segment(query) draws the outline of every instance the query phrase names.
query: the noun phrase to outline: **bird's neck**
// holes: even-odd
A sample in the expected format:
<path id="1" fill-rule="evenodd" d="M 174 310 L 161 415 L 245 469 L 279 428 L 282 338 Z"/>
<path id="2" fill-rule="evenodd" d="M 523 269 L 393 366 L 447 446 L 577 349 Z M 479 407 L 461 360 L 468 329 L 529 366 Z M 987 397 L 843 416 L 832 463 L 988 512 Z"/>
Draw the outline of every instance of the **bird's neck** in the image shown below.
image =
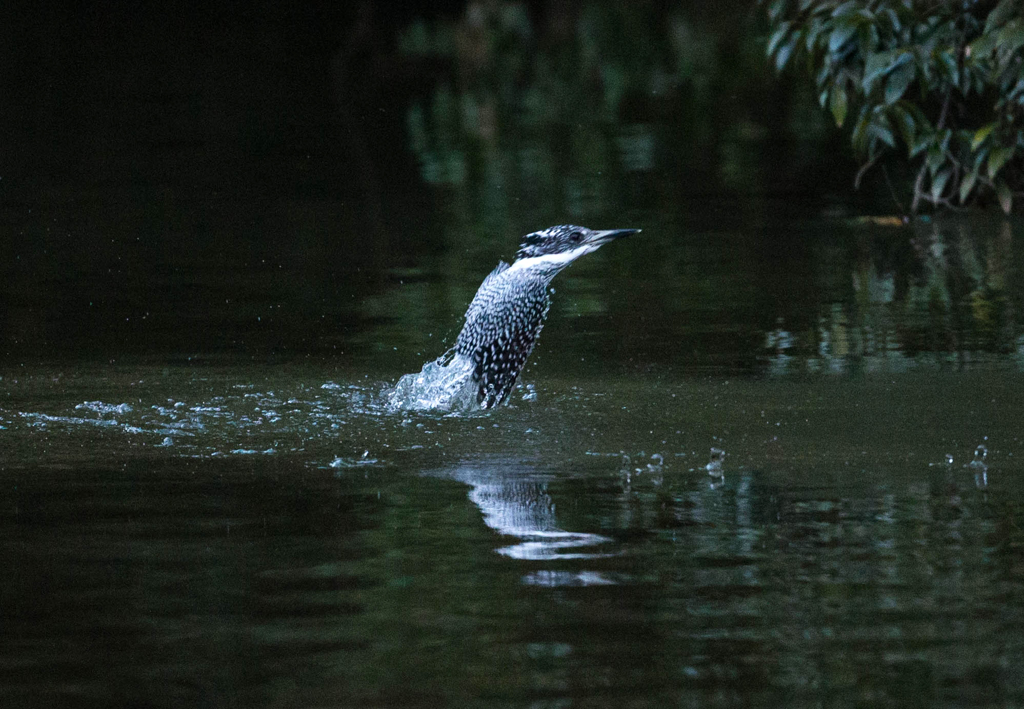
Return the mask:
<path id="1" fill-rule="evenodd" d="M 533 273 L 551 278 L 578 258 L 588 252 L 587 247 L 581 247 L 574 250 L 556 254 L 547 254 L 539 256 L 520 258 L 515 261 L 507 271 L 510 275 L 516 272 L 524 272 Z"/>

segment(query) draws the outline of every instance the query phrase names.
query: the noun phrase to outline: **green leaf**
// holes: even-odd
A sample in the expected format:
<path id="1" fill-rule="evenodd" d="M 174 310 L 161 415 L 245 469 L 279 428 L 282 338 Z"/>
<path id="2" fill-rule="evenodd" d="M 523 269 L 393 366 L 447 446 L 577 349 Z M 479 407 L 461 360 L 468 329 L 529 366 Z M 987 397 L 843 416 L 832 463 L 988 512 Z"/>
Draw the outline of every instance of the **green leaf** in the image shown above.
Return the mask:
<path id="1" fill-rule="evenodd" d="M 971 148 L 972 152 L 978 149 L 978 148 L 993 131 L 997 124 L 994 122 L 986 125 L 979 129 L 975 132 L 971 142 Z"/>
<path id="2" fill-rule="evenodd" d="M 917 128 L 913 114 L 907 110 L 902 104 L 904 102 L 897 102 L 891 108 L 891 114 L 894 118 L 903 140 L 909 148 L 913 143 L 916 136 Z"/>
<path id="3" fill-rule="evenodd" d="M 947 183 L 952 173 L 952 168 L 946 168 L 939 173 L 933 178 L 931 188 L 931 196 L 933 202 L 937 202 L 940 198 Z"/>
<path id="4" fill-rule="evenodd" d="M 837 127 L 842 127 L 847 113 L 848 103 L 848 97 L 845 88 L 837 86 L 832 90 L 830 108 Z"/>
<path id="5" fill-rule="evenodd" d="M 841 16 L 851 14 L 857 12 L 860 8 L 861 3 L 856 0 L 850 0 L 836 8 L 832 13 L 832 17 L 837 18 Z"/>
<path id="6" fill-rule="evenodd" d="M 768 17 L 770 22 L 775 23 L 782 15 L 786 8 L 787 3 L 786 0 L 775 0 L 768 6 Z"/>
<path id="7" fill-rule="evenodd" d="M 928 117 L 917 103 L 910 101 L 901 101 L 899 104 L 912 114 L 918 127 L 918 131 L 923 130 L 931 131 L 933 128 L 931 122 Z"/>
<path id="8" fill-rule="evenodd" d="M 915 138 L 908 151 L 908 156 L 911 160 L 930 147 L 932 143 L 932 136 L 928 134 L 920 134 Z"/>
<path id="9" fill-rule="evenodd" d="M 845 45 L 848 40 L 850 40 L 857 30 L 857 25 L 851 20 L 844 19 L 837 22 L 835 27 L 829 39 L 829 51 L 834 54 Z"/>
<path id="10" fill-rule="evenodd" d="M 945 156 L 940 146 L 935 144 L 933 140 L 933 144 L 929 147 L 926 162 L 930 173 L 933 177 L 946 160 Z"/>
<path id="11" fill-rule="evenodd" d="M 1020 12 L 1019 0 L 1003 0 L 989 13 L 984 30 L 984 34 L 989 34 Z"/>
<path id="12" fill-rule="evenodd" d="M 952 50 L 938 52 L 936 66 L 944 70 L 940 75 L 947 80 L 953 85 L 959 88 L 960 82 L 959 69 L 957 61 Z"/>
<path id="13" fill-rule="evenodd" d="M 1012 156 L 1014 151 L 1013 146 L 1009 147 L 1002 147 L 994 148 L 989 155 L 987 167 L 989 179 L 993 179 L 999 171 Z"/>
<path id="14" fill-rule="evenodd" d="M 816 77 L 816 87 L 820 90 L 827 90 L 828 86 L 830 86 L 831 66 L 826 57 L 822 62 L 822 66 Z M 822 102 L 822 107 L 824 107 L 824 103 Z"/>
<path id="15" fill-rule="evenodd" d="M 869 133 L 874 137 L 888 145 L 891 148 L 895 148 L 896 142 L 888 121 L 884 114 L 878 114 L 870 126 Z"/>
<path id="16" fill-rule="evenodd" d="M 811 52 L 815 45 L 823 27 L 823 24 L 820 19 L 814 18 L 810 23 L 805 34 L 805 48 L 807 52 Z"/>
<path id="17" fill-rule="evenodd" d="M 974 164 L 974 169 L 979 171 L 980 174 L 981 167 L 985 162 L 987 160 L 990 149 L 988 145 L 984 145 L 975 153 Z"/>
<path id="18" fill-rule="evenodd" d="M 978 174 L 976 169 L 967 172 L 961 182 L 959 190 L 959 197 L 961 204 L 966 203 L 967 199 L 971 192 L 976 182 Z"/>
<path id="19" fill-rule="evenodd" d="M 910 84 L 916 78 L 916 69 L 913 62 L 906 61 L 900 64 L 891 71 L 886 81 L 885 96 L 885 100 L 886 104 L 891 104 L 899 100 L 903 95 Z"/>
<path id="20" fill-rule="evenodd" d="M 996 33 L 986 33 L 968 45 L 967 51 L 972 61 L 976 61 L 987 57 L 995 48 L 997 44 L 997 38 Z"/>
<path id="21" fill-rule="evenodd" d="M 996 185 L 996 190 L 1000 205 L 1004 212 L 1009 215 L 1012 209 L 1012 194 L 1008 186 L 1003 181 L 999 181 Z"/>
<path id="22" fill-rule="evenodd" d="M 855 152 L 862 154 L 866 152 L 868 131 L 870 120 L 870 113 L 866 110 L 862 110 L 861 114 L 854 128 L 851 138 L 851 142 Z"/>
<path id="23" fill-rule="evenodd" d="M 998 32 L 997 47 L 999 56 L 1002 64 L 1008 65 L 1013 58 L 1016 52 L 1024 43 L 1024 19 L 1017 18 L 1009 22 Z"/>
<path id="24" fill-rule="evenodd" d="M 949 144 L 952 138 L 953 132 L 951 129 L 945 129 L 936 133 L 936 138 L 938 139 L 940 148 L 945 152 L 949 150 Z"/>
<path id="25" fill-rule="evenodd" d="M 777 29 L 770 35 L 766 48 L 766 55 L 770 57 L 774 54 L 780 42 L 786 37 L 792 25 L 790 21 L 786 21 L 781 23 Z"/>
<path id="26" fill-rule="evenodd" d="M 865 93 L 869 93 L 875 81 L 883 75 L 894 68 L 897 64 L 912 59 L 912 54 L 901 49 L 895 49 L 876 53 L 869 56 L 866 60 L 862 82 L 862 87 Z"/>
<path id="27" fill-rule="evenodd" d="M 882 13 L 888 21 L 892 31 L 895 33 L 899 32 L 901 28 L 901 23 L 897 14 L 892 8 L 884 8 Z"/>
<path id="28" fill-rule="evenodd" d="M 794 48 L 794 42 L 790 41 L 780 47 L 777 52 L 775 62 L 777 71 L 782 72 L 792 53 Z"/>

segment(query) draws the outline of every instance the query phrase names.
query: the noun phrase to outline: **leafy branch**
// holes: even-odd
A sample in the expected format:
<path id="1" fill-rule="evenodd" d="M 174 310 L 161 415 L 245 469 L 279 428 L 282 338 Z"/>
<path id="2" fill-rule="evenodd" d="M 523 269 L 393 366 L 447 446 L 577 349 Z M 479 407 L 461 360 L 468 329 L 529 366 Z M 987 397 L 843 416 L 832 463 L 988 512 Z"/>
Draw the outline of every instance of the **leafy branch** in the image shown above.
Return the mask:
<path id="1" fill-rule="evenodd" d="M 821 106 L 829 110 L 837 126 L 852 124 L 852 147 L 864 160 L 855 184 L 882 158 L 903 153 L 915 171 L 911 209 L 916 212 L 924 202 L 937 207 L 953 207 L 996 198 L 1004 211 L 1010 213 L 1015 198 L 1024 195 L 1024 0 L 933 2 L 914 0 L 761 0 L 771 25 L 766 51 L 778 71 L 802 62 L 815 81 Z"/>

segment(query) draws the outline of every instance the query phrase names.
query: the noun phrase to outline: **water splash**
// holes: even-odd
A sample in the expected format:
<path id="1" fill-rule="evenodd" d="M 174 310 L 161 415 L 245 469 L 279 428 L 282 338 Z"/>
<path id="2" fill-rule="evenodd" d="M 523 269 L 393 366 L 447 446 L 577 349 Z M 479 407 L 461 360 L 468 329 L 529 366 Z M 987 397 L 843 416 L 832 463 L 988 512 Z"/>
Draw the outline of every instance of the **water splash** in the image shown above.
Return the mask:
<path id="1" fill-rule="evenodd" d="M 477 383 L 473 378 L 474 364 L 470 359 L 450 351 L 436 360 L 426 363 L 420 372 L 404 375 L 387 395 L 387 407 L 390 411 L 415 410 L 473 411 L 481 409 L 477 399 Z"/>
<path id="2" fill-rule="evenodd" d="M 379 459 L 371 457 L 369 450 L 365 450 L 361 457 L 357 458 L 337 456 L 328 464 L 328 467 L 339 471 L 343 469 L 354 468 L 362 466 L 372 466 L 380 463 Z"/>
<path id="3" fill-rule="evenodd" d="M 18 411 L 0 420 L 5 426 L 9 420 L 27 459 L 38 460 L 39 436 L 47 436 L 46 452 L 58 457 L 62 450 L 90 449 L 107 458 L 115 452 L 135 456 L 147 448 L 180 457 L 231 456 L 265 456 L 298 452 L 319 448 L 319 441 L 336 442 L 339 430 L 349 431 L 348 444 L 360 436 L 351 432 L 361 430 L 370 441 L 382 436 L 380 418 L 385 413 L 380 386 L 300 384 L 279 389 L 259 390 L 256 385 L 189 376 L 188 382 L 174 382 L 175 397 L 169 398 L 162 393 L 148 398 L 143 390 L 130 405 L 119 400 L 79 400 L 55 407 L 50 411 Z"/>
<path id="4" fill-rule="evenodd" d="M 705 468 L 710 476 L 718 478 L 724 477 L 724 471 L 722 465 L 725 455 L 724 450 L 715 447 L 711 447 L 709 461 Z"/>
<path id="5" fill-rule="evenodd" d="M 95 413 L 101 418 L 106 415 L 126 414 L 132 412 L 132 408 L 128 403 L 114 404 L 110 404 L 100 401 L 85 401 L 74 408 L 79 411 L 86 411 Z"/>

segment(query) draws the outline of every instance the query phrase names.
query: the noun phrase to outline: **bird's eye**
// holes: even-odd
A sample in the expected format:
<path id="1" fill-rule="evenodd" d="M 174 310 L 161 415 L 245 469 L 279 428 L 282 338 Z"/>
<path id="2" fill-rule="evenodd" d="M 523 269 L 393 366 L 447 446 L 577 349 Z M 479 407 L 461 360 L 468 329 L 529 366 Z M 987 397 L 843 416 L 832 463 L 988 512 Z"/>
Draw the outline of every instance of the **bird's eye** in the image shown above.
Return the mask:
<path id="1" fill-rule="evenodd" d="M 574 243 L 579 243 L 583 238 L 583 233 L 579 231 L 573 231 L 570 235 L 570 240 Z"/>

